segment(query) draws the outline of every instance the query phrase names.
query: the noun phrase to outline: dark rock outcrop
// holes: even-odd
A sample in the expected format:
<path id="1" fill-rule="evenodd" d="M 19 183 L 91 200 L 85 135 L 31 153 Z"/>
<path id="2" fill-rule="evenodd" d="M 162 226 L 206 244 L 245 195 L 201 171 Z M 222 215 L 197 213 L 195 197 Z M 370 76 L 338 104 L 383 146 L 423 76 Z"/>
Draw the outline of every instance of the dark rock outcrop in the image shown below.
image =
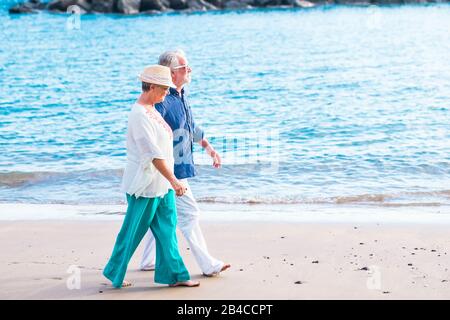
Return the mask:
<path id="1" fill-rule="evenodd" d="M 337 4 L 354 5 L 363 5 L 367 6 L 371 4 L 371 0 L 335 0 L 336 5 Z"/>
<path id="2" fill-rule="evenodd" d="M 235 0 L 229 0 L 231 1 L 226 1 L 224 4 L 224 8 L 227 9 L 240 9 L 251 8 L 253 3 L 253 0 L 239 0 L 241 1 Z"/>
<path id="3" fill-rule="evenodd" d="M 78 6 L 87 12 L 90 12 L 92 8 L 92 5 L 91 0 L 78 0 L 76 5 Z"/>
<path id="4" fill-rule="evenodd" d="M 45 3 L 38 0 L 29 0 L 29 1 L 15 6 L 9 9 L 9 13 L 34 13 L 40 10 L 46 10 L 54 12 L 61 12 L 65 13 L 71 11 L 81 13 L 111 13 L 130 14 L 147 13 L 151 14 L 176 10 L 189 11 L 202 11 L 222 9 L 243 9 L 273 7 L 296 7 L 307 8 L 325 4 L 361 5 L 366 6 L 377 4 L 386 5 L 395 5 L 409 3 L 426 3 L 447 2 L 450 0 L 52 0 Z"/>
<path id="5" fill-rule="evenodd" d="M 141 4 L 141 0 L 118 0 L 117 3 L 117 10 L 119 13 L 128 14 L 138 14 L 140 11 Z"/>
<path id="6" fill-rule="evenodd" d="M 21 4 L 10 8 L 9 11 L 10 14 L 16 14 L 33 13 L 37 13 L 39 12 L 27 3 L 25 4 Z"/>
<path id="7" fill-rule="evenodd" d="M 92 0 L 51 0 L 46 6 L 44 3 L 44 8 L 49 11 L 56 12 L 64 12 L 64 13 L 72 11 L 76 12 L 85 13 L 90 12 L 91 10 L 92 4 Z M 78 8 L 74 7 L 77 6 Z"/>
<path id="8" fill-rule="evenodd" d="M 166 0 L 167 1 L 159 0 L 141 0 L 141 4 L 140 9 L 141 12 L 151 11 L 152 10 L 163 11 L 167 10 L 170 6 L 170 1 Z"/>
<path id="9" fill-rule="evenodd" d="M 217 7 L 210 3 L 204 0 L 187 0 L 189 9 L 194 10 L 204 10 L 202 11 L 209 10 L 213 10 L 217 9 Z"/>
<path id="10" fill-rule="evenodd" d="M 406 2 L 403 0 L 380 0 L 378 1 L 377 2 L 377 3 L 382 4 L 403 4 Z"/>
<path id="11" fill-rule="evenodd" d="M 47 5 L 47 9 L 53 11 L 57 11 L 66 12 L 69 6 L 77 5 L 78 4 L 78 0 L 53 0 Z"/>
<path id="12" fill-rule="evenodd" d="M 228 1 L 224 0 L 207 0 L 207 2 L 211 3 L 213 5 L 218 8 L 222 8 L 224 7 L 224 3 Z"/>
<path id="13" fill-rule="evenodd" d="M 282 0 L 254 0 L 253 3 L 253 5 L 258 7 L 275 6 L 280 6 L 284 4 Z"/>
<path id="14" fill-rule="evenodd" d="M 315 6 L 316 5 L 312 2 L 304 0 L 293 0 L 291 1 L 290 1 L 294 7 L 306 8 L 310 8 Z"/>
<path id="15" fill-rule="evenodd" d="M 176 10 L 183 10 L 188 9 L 188 1 L 186 0 L 170 0 L 170 8 Z"/>
<path id="16" fill-rule="evenodd" d="M 41 10 L 45 9 L 46 5 L 45 3 L 42 3 L 38 0 L 31 0 L 31 1 L 14 6 L 9 9 L 9 13 L 13 14 L 32 13 L 36 13 L 40 10 Z"/>

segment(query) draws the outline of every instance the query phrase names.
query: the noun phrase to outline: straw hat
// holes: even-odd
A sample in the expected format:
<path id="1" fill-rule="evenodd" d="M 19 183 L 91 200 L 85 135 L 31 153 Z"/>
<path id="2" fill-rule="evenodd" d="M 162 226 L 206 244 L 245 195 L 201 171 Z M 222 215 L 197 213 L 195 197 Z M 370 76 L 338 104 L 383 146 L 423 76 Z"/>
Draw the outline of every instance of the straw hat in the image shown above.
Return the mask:
<path id="1" fill-rule="evenodd" d="M 171 73 L 170 68 L 165 66 L 159 65 L 152 65 L 144 68 L 144 70 L 137 77 L 143 82 L 159 85 L 173 87 L 171 88 L 176 88 L 172 81 Z"/>

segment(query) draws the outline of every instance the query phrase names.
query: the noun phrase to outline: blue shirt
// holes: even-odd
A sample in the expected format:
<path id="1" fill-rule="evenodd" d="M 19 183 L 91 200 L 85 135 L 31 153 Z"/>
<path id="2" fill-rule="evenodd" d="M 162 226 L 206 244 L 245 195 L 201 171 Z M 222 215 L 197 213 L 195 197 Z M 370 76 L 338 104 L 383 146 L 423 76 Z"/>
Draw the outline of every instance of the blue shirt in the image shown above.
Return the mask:
<path id="1" fill-rule="evenodd" d="M 182 179 L 192 177 L 196 175 L 193 157 L 194 142 L 198 142 L 203 139 L 204 133 L 202 129 L 195 124 L 192 114 L 191 107 L 183 88 L 180 95 L 176 89 L 170 87 L 170 92 L 166 97 L 164 101 L 155 105 L 155 107 L 173 131 L 174 165 L 174 174 L 178 179 Z"/>

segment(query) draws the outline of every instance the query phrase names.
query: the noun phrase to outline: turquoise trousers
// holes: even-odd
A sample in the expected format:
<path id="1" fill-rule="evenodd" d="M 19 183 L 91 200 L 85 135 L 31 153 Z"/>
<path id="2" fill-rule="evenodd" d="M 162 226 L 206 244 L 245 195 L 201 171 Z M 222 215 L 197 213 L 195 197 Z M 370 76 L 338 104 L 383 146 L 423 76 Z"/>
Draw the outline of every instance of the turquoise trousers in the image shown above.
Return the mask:
<path id="1" fill-rule="evenodd" d="M 103 275 L 111 281 L 114 287 L 121 288 L 125 276 L 128 264 L 137 247 L 148 230 L 150 228 L 155 237 L 156 243 L 156 264 L 154 276 L 154 281 L 158 283 L 167 284 L 190 280 L 190 276 L 179 253 L 176 235 L 176 226 L 177 220 L 175 195 L 172 189 L 165 196 L 154 198 L 138 197 L 127 195 L 128 207 L 124 221 L 116 240 L 112 255 L 109 261 L 103 271 Z"/>

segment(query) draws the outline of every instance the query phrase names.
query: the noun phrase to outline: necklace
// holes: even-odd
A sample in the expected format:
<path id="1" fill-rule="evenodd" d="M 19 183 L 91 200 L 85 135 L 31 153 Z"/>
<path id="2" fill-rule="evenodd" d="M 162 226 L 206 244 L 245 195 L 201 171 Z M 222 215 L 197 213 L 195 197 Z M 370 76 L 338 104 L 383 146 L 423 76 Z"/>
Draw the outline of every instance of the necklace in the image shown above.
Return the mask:
<path id="1" fill-rule="evenodd" d="M 146 114 L 150 116 L 150 118 L 154 119 L 156 121 L 168 132 L 172 140 L 173 138 L 173 133 L 171 128 L 167 123 L 162 117 L 159 112 L 155 109 L 154 105 L 149 105 L 139 104 L 142 105 L 146 110 Z"/>

